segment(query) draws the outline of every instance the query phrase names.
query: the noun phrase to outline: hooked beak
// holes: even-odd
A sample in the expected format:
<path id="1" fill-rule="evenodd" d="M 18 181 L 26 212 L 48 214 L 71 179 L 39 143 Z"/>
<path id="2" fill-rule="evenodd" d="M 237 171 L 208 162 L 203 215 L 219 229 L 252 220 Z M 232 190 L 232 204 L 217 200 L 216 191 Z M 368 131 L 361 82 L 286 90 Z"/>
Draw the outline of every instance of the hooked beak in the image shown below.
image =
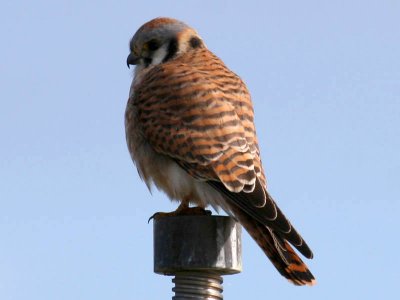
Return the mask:
<path id="1" fill-rule="evenodd" d="M 130 65 L 135 65 L 139 63 L 140 59 L 141 58 L 137 56 L 133 53 L 130 53 L 127 58 L 127 65 L 129 69 L 130 67 Z"/>

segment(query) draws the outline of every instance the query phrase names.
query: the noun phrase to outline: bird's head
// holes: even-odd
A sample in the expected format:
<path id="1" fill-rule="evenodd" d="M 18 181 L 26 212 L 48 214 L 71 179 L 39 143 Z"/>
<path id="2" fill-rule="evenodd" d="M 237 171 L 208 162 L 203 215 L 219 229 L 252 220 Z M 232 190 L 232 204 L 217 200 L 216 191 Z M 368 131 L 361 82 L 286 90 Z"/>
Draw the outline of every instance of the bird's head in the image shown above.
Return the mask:
<path id="1" fill-rule="evenodd" d="M 156 18 L 142 25 L 134 35 L 130 42 L 130 53 L 127 58 L 127 66 L 136 65 L 138 70 L 163 63 L 175 58 L 193 49 L 204 47 L 204 43 L 195 30 L 182 22 L 171 18 Z"/>

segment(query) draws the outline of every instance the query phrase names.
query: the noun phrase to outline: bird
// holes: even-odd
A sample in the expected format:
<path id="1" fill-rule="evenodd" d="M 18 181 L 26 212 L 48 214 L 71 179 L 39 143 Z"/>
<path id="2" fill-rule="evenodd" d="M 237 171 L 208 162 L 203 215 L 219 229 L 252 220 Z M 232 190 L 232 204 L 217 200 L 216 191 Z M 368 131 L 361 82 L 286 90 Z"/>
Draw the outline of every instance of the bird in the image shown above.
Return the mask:
<path id="1" fill-rule="evenodd" d="M 314 285 L 317 281 L 293 247 L 305 257 L 311 259 L 314 255 L 307 244 L 285 216 L 267 190 L 267 183 L 260 156 L 260 152 L 254 122 L 254 111 L 250 94 L 243 80 L 227 67 L 214 53 L 209 50 L 197 31 L 182 21 L 160 16 L 147 22 L 136 31 L 129 43 L 130 52 L 127 58 L 127 66 L 135 66 L 125 113 L 125 130 L 128 149 L 140 176 L 150 190 L 154 186 L 165 193 L 171 200 L 180 202 L 175 212 L 154 214 L 155 218 L 173 215 L 198 214 L 210 205 L 217 211 L 221 209 L 234 218 L 244 227 L 283 277 L 296 285 Z"/>

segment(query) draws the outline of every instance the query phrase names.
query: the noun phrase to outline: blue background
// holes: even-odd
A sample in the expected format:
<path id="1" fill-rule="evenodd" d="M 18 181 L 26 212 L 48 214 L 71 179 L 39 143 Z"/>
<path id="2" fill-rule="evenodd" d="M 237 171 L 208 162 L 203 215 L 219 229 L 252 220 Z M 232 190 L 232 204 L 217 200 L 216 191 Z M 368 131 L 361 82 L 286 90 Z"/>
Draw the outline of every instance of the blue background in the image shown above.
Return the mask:
<path id="1" fill-rule="evenodd" d="M 284 281 L 246 233 L 243 238 L 244 271 L 240 275 L 225 277 L 225 299 L 388 299 L 397 294 L 400 264 L 397 256 L 399 244 L 400 146 L 400 3 L 394 0 L 370 1 L 244 1 L 3 1 L 0 5 L 0 138 L 0 299 L 171 299 L 171 279 L 152 273 L 152 225 L 146 221 L 155 211 L 170 211 L 176 208 L 163 194 L 156 191 L 151 196 L 139 178 L 129 156 L 125 142 L 123 116 L 132 75 L 126 67 L 129 39 L 140 25 L 154 17 L 167 16 L 181 19 L 197 29 L 210 49 L 225 61 L 227 65 L 244 79 L 251 91 L 256 112 L 256 123 L 270 192 L 313 249 L 316 258 L 308 263 L 319 283 L 313 288 L 297 288 Z"/>

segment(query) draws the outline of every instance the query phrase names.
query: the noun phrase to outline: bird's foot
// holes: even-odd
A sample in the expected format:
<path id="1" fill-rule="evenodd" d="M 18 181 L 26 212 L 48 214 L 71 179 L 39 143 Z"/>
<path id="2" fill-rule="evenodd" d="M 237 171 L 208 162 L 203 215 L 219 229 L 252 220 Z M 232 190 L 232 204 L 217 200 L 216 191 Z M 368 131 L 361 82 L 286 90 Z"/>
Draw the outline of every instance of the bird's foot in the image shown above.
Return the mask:
<path id="1" fill-rule="evenodd" d="M 197 207 L 179 206 L 175 211 L 171 212 L 158 212 L 154 214 L 149 218 L 148 223 L 153 219 L 158 220 L 165 217 L 178 216 L 196 216 L 194 215 L 201 216 L 207 216 L 211 215 L 211 211 L 209 210 L 205 210 L 205 209 L 201 207 Z"/>

